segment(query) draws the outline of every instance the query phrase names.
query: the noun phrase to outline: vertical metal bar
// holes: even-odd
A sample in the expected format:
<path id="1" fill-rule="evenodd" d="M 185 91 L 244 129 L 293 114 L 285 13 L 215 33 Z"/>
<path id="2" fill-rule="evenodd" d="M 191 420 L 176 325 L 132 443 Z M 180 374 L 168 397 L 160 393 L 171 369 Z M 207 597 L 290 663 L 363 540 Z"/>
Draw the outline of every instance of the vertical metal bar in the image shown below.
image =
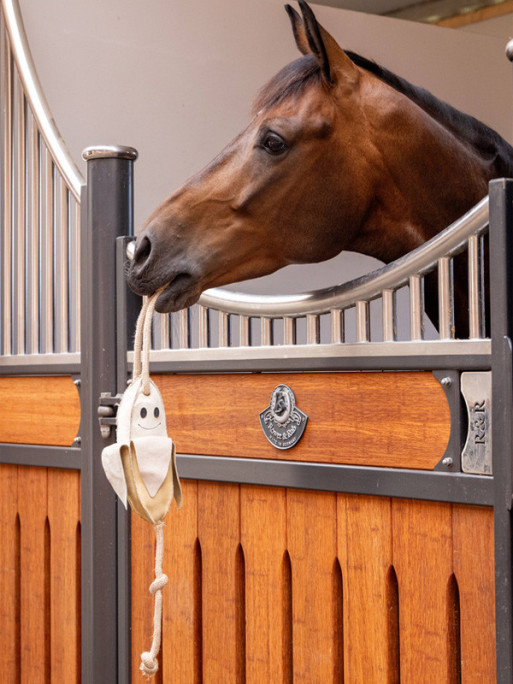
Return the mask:
<path id="1" fill-rule="evenodd" d="M 209 309 L 201 305 L 198 305 L 198 326 L 199 348 L 208 348 L 210 345 L 210 332 Z"/>
<path id="2" fill-rule="evenodd" d="M 80 207 L 73 197 L 71 201 L 70 221 L 71 219 L 70 244 L 70 325 L 71 347 L 70 351 L 80 351 L 81 339 L 80 295 L 81 287 L 81 260 L 80 256 L 81 232 L 81 218 Z"/>
<path id="3" fill-rule="evenodd" d="M 320 319 L 318 315 L 310 314 L 306 316 L 307 330 L 307 344 L 311 345 L 320 344 Z"/>
<path id="4" fill-rule="evenodd" d="M 219 330 L 219 347 L 229 347 L 230 329 L 230 322 L 229 315 L 223 312 L 218 312 Z"/>
<path id="5" fill-rule="evenodd" d="M 250 346 L 250 317 L 242 315 L 239 318 L 239 346 Z"/>
<path id="6" fill-rule="evenodd" d="M 409 297 L 410 319 L 410 335 L 412 341 L 418 341 L 423 339 L 424 335 L 424 318 L 423 316 L 424 310 L 422 285 L 423 285 L 421 276 L 416 275 L 409 278 Z"/>
<path id="7" fill-rule="evenodd" d="M 272 333 L 272 319 L 265 317 L 260 318 L 261 326 L 261 346 L 270 346 L 273 344 Z"/>
<path id="8" fill-rule="evenodd" d="M 284 345 L 296 345 L 296 319 L 291 317 L 283 317 L 283 329 Z"/>
<path id="9" fill-rule="evenodd" d="M 18 77 L 15 81 L 16 105 L 16 116 L 14 158 L 14 175 L 16 182 L 14 191 L 15 199 L 15 209 L 16 221 L 13 225 L 14 230 L 15 258 L 15 269 L 16 277 L 14 283 L 15 313 L 15 353 L 20 354 L 25 354 L 25 298 L 26 276 L 25 270 L 26 222 L 26 117 L 26 106 L 24 92 Z"/>
<path id="10" fill-rule="evenodd" d="M 494 491 L 495 597 L 496 623 L 497 683 L 504 684 L 511 682 L 513 671 L 513 619 L 512 532 L 511 515 L 513 484 L 513 476 L 511 455 L 513 446 L 513 430 L 511 417 L 513 412 L 513 378 L 511 340 L 513 336 L 513 239 L 511 231 L 513 220 L 513 180 L 494 180 L 489 185 L 490 217 L 490 262 L 494 266 L 490 269 L 492 353 L 492 395 L 493 417 L 492 428 Z"/>
<path id="11" fill-rule="evenodd" d="M 59 208 L 58 221 L 56 224 L 56 243 L 58 246 L 58 264 L 56 288 L 56 307 L 58 319 L 58 324 L 55 344 L 57 352 L 64 352 L 68 351 L 68 335 L 69 319 L 68 300 L 69 290 L 68 267 L 68 257 L 69 239 L 68 232 L 69 210 L 69 192 L 62 178 L 59 177 L 58 188 L 58 200 Z"/>
<path id="12" fill-rule="evenodd" d="M 485 335 L 485 321 L 484 308 L 485 304 L 484 271 L 484 261 L 481 238 L 475 235 L 468 238 L 468 278 L 469 308 L 469 338 L 483 338 Z"/>
<path id="13" fill-rule="evenodd" d="M 42 336 L 41 345 L 43 353 L 52 353 L 54 349 L 54 314 L 53 307 L 54 283 L 53 254 L 54 250 L 53 231 L 54 215 L 53 198 L 53 164 L 50 154 L 47 149 L 43 147 L 43 197 L 42 246 L 40 273 L 41 283 L 41 312 Z"/>
<path id="14" fill-rule="evenodd" d="M 1 280 L 2 338 L 0 348 L 1 354 L 8 355 L 12 353 L 12 197 L 11 193 L 12 183 L 12 82 L 13 68 L 9 40 L 5 28 L 4 22 L 2 22 L 3 44 L 2 65 L 2 92 L 1 97 L 4 104 L 2 123 L 2 199 L 0 207 L 2 224 L 1 265 L 2 282 Z"/>
<path id="15" fill-rule="evenodd" d="M 135 152 L 123 148 L 89 149 L 84 155 L 87 161 L 87 190 L 83 194 L 81 315 L 82 319 L 81 362 L 81 432 L 83 463 L 81 479 L 82 487 L 82 682 L 128 682 L 130 658 L 128 623 L 129 578 L 127 574 L 128 540 L 128 515 L 124 514 L 120 522 L 115 495 L 104 475 L 99 454 L 110 441 L 102 439 L 98 424 L 97 409 L 100 392 L 114 392 L 124 381 L 117 377 L 116 284 L 116 236 L 123 234 L 131 223 L 132 169 Z"/>
<path id="16" fill-rule="evenodd" d="M 179 313 L 179 346 L 182 348 L 190 348 L 190 309 L 182 309 Z"/>
<path id="17" fill-rule="evenodd" d="M 449 257 L 443 257 L 438 260 L 438 281 L 439 327 L 439 335 L 440 339 L 453 339 L 455 335 L 454 316 L 454 301 L 453 270 L 452 259 Z"/>
<path id="18" fill-rule="evenodd" d="M 344 342 L 345 333 L 344 328 L 344 311 L 337 309 L 333 309 L 330 311 L 331 343 L 335 344 Z"/>
<path id="19" fill-rule="evenodd" d="M 369 303 L 366 301 L 356 301 L 356 339 L 357 343 L 370 342 L 370 328 L 369 307 Z"/>
<path id="20" fill-rule="evenodd" d="M 396 306 L 396 298 L 395 291 L 390 289 L 385 289 L 382 293 L 382 321 L 383 341 L 388 342 L 394 341 L 397 339 Z"/>
<path id="21" fill-rule="evenodd" d="M 40 237 L 39 233 L 40 201 L 39 171 L 40 157 L 40 144 L 39 133 L 33 117 L 31 117 L 30 140 L 30 184 L 29 188 L 30 204 L 30 221 L 28 233 L 28 243 L 27 247 L 28 255 L 27 261 L 29 277 L 27 299 L 27 324 L 30 320 L 30 327 L 27 339 L 27 353 L 32 354 L 39 352 L 39 253 Z"/>

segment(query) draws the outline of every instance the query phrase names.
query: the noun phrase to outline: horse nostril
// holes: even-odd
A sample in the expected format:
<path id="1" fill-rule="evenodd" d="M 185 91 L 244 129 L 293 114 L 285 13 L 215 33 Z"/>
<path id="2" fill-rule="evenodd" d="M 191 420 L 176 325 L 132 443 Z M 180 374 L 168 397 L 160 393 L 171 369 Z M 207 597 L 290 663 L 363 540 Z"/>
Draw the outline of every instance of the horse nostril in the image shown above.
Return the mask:
<path id="1" fill-rule="evenodd" d="M 150 239 L 145 235 L 137 245 L 136 243 L 136 247 L 133 260 L 133 264 L 138 266 L 142 266 L 146 263 L 150 256 L 152 247 Z"/>

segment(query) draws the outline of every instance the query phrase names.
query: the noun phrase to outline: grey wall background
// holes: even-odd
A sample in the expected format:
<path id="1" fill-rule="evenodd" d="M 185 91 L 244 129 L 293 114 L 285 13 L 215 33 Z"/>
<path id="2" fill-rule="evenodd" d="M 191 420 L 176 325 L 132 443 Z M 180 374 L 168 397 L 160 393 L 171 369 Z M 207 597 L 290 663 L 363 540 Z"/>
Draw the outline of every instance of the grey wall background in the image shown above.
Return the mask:
<path id="1" fill-rule="evenodd" d="M 260 86 L 275 72 L 298 55 L 282 3 L 273 0 L 47 0 L 20 0 L 25 26 L 40 79 L 56 121 L 73 157 L 82 168 L 81 150 L 91 144 L 122 144 L 135 146 L 141 155 L 136 164 L 136 225 L 140 224 L 160 201 L 208 161 L 247 123 L 252 100 Z M 511 67 L 504 55 L 506 39 L 313 5 L 316 15 L 343 46 L 375 60 L 489 124 L 511 141 L 513 132 Z M 260 284 L 242 287 L 247 290 L 297 291 L 340 282 L 370 270 L 377 262 L 353 255 L 344 255 L 322 266 L 292 267 Z"/>

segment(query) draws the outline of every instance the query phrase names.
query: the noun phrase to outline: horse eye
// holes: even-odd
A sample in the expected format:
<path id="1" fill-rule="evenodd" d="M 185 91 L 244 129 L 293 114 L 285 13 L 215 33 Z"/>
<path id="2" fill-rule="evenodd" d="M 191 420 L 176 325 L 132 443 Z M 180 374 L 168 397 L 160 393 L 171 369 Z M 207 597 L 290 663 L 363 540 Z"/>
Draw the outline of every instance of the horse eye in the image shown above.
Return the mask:
<path id="1" fill-rule="evenodd" d="M 288 148 L 286 142 L 277 134 L 273 132 L 268 132 L 263 139 L 262 146 L 268 154 L 277 155 L 284 153 Z"/>
<path id="2" fill-rule="evenodd" d="M 154 412 L 154 417 L 157 418 L 159 417 L 159 408 L 157 407 L 155 407 Z"/>
<path id="3" fill-rule="evenodd" d="M 141 407 L 140 414 L 141 418 L 143 418 L 144 419 L 147 415 L 147 410 L 144 406 L 142 409 Z"/>

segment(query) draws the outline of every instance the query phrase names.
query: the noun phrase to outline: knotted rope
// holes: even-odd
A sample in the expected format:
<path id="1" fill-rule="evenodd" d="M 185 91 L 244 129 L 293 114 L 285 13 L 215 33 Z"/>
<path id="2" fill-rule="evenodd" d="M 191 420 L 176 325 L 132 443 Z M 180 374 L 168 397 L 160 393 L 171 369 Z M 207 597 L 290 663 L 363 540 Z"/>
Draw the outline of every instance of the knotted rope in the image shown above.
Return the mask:
<path id="1" fill-rule="evenodd" d="M 164 545 L 163 530 L 164 523 L 161 521 L 154 526 L 156 538 L 155 579 L 148 589 L 155 598 L 154 603 L 153 638 L 150 650 L 141 654 L 140 670 L 149 680 L 158 670 L 157 656 L 160 650 L 161 644 L 162 614 L 162 589 L 168 583 L 168 578 L 162 570 Z M 151 327 L 156 301 L 165 286 L 149 297 L 144 297 L 142 308 L 137 321 L 134 345 L 134 357 L 133 382 L 142 375 L 141 390 L 147 396 L 150 392 L 149 357 L 151 334 Z"/>

